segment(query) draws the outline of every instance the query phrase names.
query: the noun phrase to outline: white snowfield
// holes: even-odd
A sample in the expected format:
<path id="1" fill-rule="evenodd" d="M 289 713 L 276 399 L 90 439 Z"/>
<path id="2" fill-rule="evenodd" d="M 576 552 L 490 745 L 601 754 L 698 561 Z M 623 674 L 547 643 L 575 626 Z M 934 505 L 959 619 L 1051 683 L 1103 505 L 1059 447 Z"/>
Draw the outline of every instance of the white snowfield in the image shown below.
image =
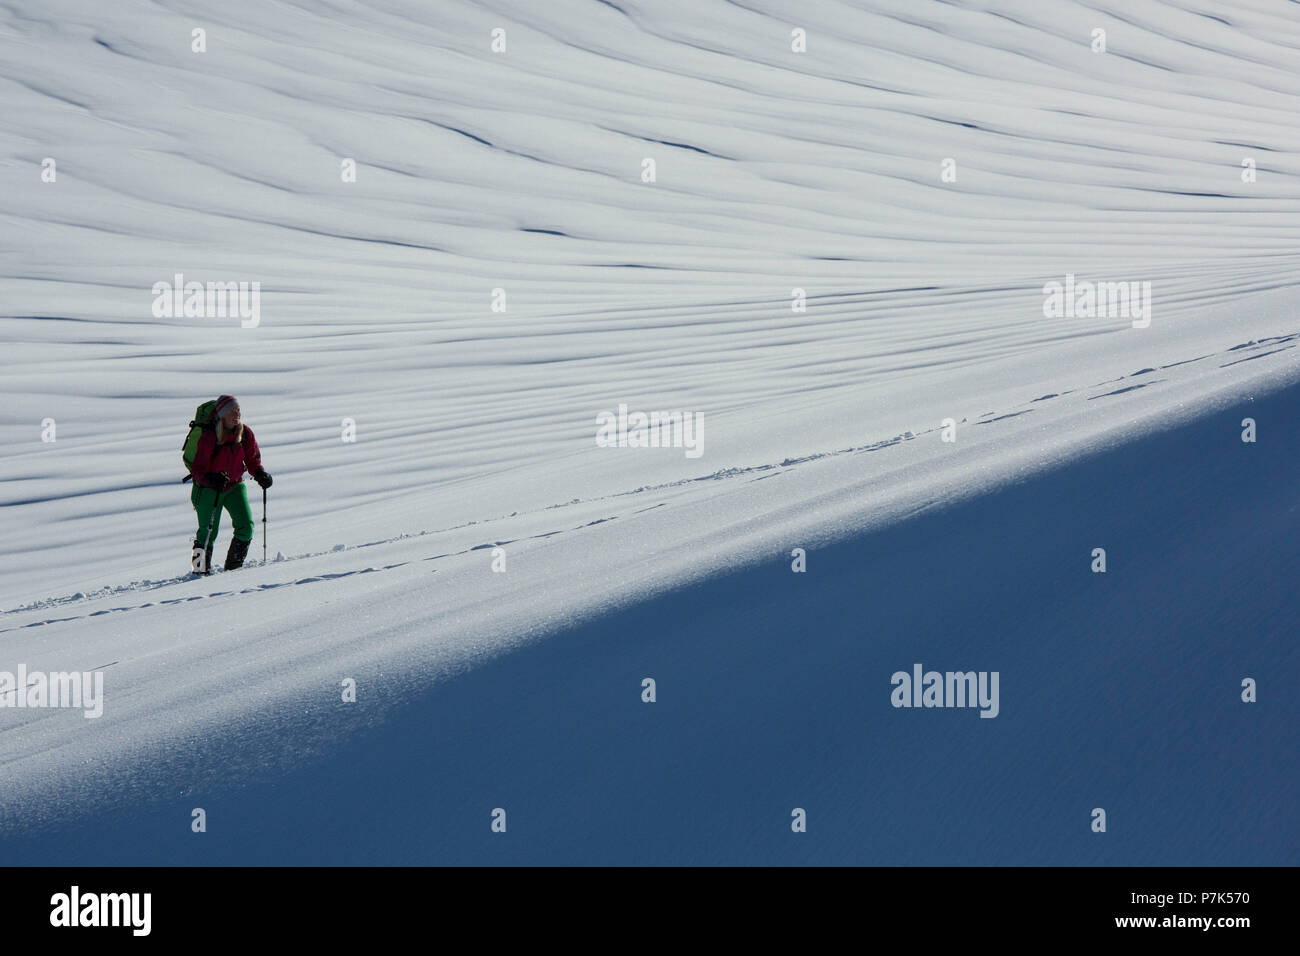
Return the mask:
<path id="1" fill-rule="evenodd" d="M 16 0 L 0 9 L 0 499 L 0 670 L 105 670 L 104 714 L 0 708 L 0 826 L 29 825 L 130 781 L 123 769 L 219 735 L 254 768 L 280 760 L 276 729 L 323 711 L 349 676 L 387 700 L 604 610 L 742 563 L 768 561 L 957 499 L 1300 378 L 1300 19 L 1289 2 L 966 3 L 565 0 L 530 2 L 209 3 Z M 186 573 L 195 523 L 179 451 L 194 406 L 223 392 L 238 396 L 271 475 L 267 566 L 262 566 L 261 492 L 249 482 L 258 527 L 246 568 L 192 581 Z M 600 447 L 596 421 L 624 404 L 630 412 L 686 412 L 704 422 L 697 448 Z M 156 283 L 259 282 L 256 316 L 158 316 Z M 1137 283 L 1131 315 L 1045 315 L 1047 283 Z M 225 516 L 213 559 L 223 558 L 231 530 Z"/>

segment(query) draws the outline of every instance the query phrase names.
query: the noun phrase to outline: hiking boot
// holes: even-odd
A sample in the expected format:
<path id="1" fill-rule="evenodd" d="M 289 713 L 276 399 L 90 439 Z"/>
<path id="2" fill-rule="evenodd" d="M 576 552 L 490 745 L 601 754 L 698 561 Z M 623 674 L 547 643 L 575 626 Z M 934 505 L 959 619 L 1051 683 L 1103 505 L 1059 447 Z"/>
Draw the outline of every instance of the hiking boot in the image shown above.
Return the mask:
<path id="1" fill-rule="evenodd" d="M 224 567 L 226 571 L 237 569 L 242 567 L 247 554 L 250 542 L 240 540 L 234 537 L 231 541 Z"/>
<path id="2" fill-rule="evenodd" d="M 199 541 L 195 541 L 191 553 L 191 573 L 198 575 L 209 575 L 212 573 L 211 564 L 213 545 L 208 545 L 204 551 L 202 570 L 198 570 L 195 566 L 195 557 L 194 552 L 200 549 L 202 546 Z"/>

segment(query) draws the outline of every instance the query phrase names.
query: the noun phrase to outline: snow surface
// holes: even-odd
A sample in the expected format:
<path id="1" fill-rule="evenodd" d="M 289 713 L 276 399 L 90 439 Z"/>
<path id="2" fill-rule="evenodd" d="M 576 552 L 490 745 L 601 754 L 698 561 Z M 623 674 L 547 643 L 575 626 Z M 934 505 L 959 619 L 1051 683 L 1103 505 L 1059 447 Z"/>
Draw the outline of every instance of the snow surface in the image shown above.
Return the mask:
<path id="1" fill-rule="evenodd" d="M 1245 453 L 1267 458 L 1254 491 L 1292 523 L 1298 359 L 1300 24 L 1288 3 L 833 3 L 632 2 L 100 3 L 57 0 L 0 7 L 0 323 L 7 345 L 0 357 L 0 669 L 105 669 L 106 715 L 0 709 L 0 830 L 14 859 L 40 863 L 96 812 L 178 819 L 259 779 L 301 794 L 349 748 L 400 763 L 409 746 L 439 755 L 406 785 L 419 789 L 451 765 L 471 779 L 512 758 L 515 820 L 563 806 L 562 791 L 526 785 L 525 765 L 558 780 L 611 776 L 588 836 L 566 850 L 538 835 L 521 859 L 632 862 L 670 828 L 661 819 L 610 837 L 620 785 L 682 810 L 693 793 L 722 798 L 748 778 L 726 748 L 737 735 L 770 742 L 763 758 L 844 805 L 861 779 L 842 762 L 853 737 L 844 709 L 815 709 L 824 747 L 783 765 L 781 706 L 738 698 L 719 674 L 748 644 L 784 669 L 778 637 L 795 627 L 806 641 L 872 641 L 857 615 L 897 603 L 938 614 L 945 605 L 921 570 L 886 594 L 844 570 L 819 584 L 825 619 L 795 601 L 790 549 L 841 548 L 842 562 L 938 513 L 1006 500 L 1011 528 L 1040 513 L 1046 481 L 1110 461 L 1134 474 L 1155 434 L 1215 421 L 1229 448 L 1204 452 L 1204 468 L 1233 481 Z M 225 391 L 238 395 L 270 469 L 268 564 L 192 582 L 185 573 L 194 526 L 178 450 L 194 405 Z M 1234 862 L 1295 862 L 1294 822 L 1263 812 L 1256 832 L 1206 846 L 1150 829 L 1106 858 L 1046 825 L 999 856 L 989 836 L 963 850 L 896 846 L 861 828 L 851 849 L 797 857 L 808 862 Z M 536 676 L 568 674 L 565 693 L 639 697 L 639 679 L 662 666 L 736 716 L 706 733 L 677 716 L 661 731 L 567 739 L 540 704 L 510 709 L 501 683 L 555 644 Z M 1019 664 L 1039 677 L 1069 660 L 1069 624 L 1093 598 L 1086 556 L 1103 532 L 1060 549 L 1048 510 L 1040 527 L 1050 591 L 998 589 L 995 620 L 1034 620 L 1057 638 Z M 1278 679 L 1296 664 L 1280 647 L 1294 549 L 1250 536 L 1224 556 L 1281 575 L 1258 619 L 1229 604 L 1201 607 L 1206 632 L 1256 640 Z M 1149 329 L 1120 318 L 1045 318 L 1043 284 L 1070 274 L 1093 281 L 1150 281 L 1154 309 Z M 154 317 L 152 285 L 174 276 L 261 282 L 261 321 Z M 836 699 L 845 678 L 876 704 L 887 699 L 889 673 L 912 662 L 903 614 L 881 660 L 815 655 L 788 708 Z M 704 452 L 597 447 L 596 416 L 618 408 L 701 412 Z M 783 858 L 740 850 L 762 824 L 739 808 L 733 826 L 664 851 L 675 862 Z M 1178 505 L 1192 531 L 1216 541 L 1237 490 L 1202 480 Z M 666 762 L 697 731 L 707 780 L 639 779 L 630 752 Z M 979 670 L 1006 635 L 954 597 L 946 639 L 975 634 Z M 721 614 L 702 657 L 629 648 L 620 636 L 665 641 Z M 954 833 L 979 808 L 952 793 L 901 827 Z M 1161 496 L 1143 493 L 1078 510 L 1098 522 L 1140 525 Z M 1220 585 L 1219 571 L 1142 579 L 1164 601 Z M 716 583 L 738 573 L 767 616 L 727 618 Z M 1259 760 L 1291 761 L 1296 748 L 1273 713 L 1260 730 Z M 1142 766 L 1211 773 L 1177 763 L 1181 741 L 1157 738 Z M 106 844 L 100 859 L 188 858 L 154 833 L 137 858 Z M 1254 400 L 1272 402 L 1257 446 L 1237 440 Z M 910 729 L 907 746 L 940 753 L 948 723 Z M 492 749 L 481 726 L 530 741 L 529 758 Z M 1048 722 L 1035 747 L 1066 747 L 1077 727 Z M 474 822 L 504 800 L 487 787 L 463 806 Z M 365 827 L 352 794 L 320 811 Z M 1107 759 L 1100 743 L 1071 766 L 1083 778 Z M 1172 819 L 1208 819 L 1185 792 Z M 331 860 L 385 859 L 356 842 Z M 283 839 L 276 859 L 304 859 L 305 843 Z M 950 545 L 917 532 L 938 568 Z M 359 681 L 357 705 L 338 703 L 343 677 Z M 422 712 L 450 718 L 413 742 Z M 1146 698 L 1124 720 L 1153 719 L 1161 704 Z M 994 721 L 1006 749 L 1017 739 L 1010 714 Z M 952 552 L 998 560 L 966 536 Z M 1004 789 L 986 782 L 985 807 L 1008 805 Z M 627 624 L 635 609 L 655 609 L 657 626 Z M 808 53 L 790 52 L 794 26 L 808 30 Z M 193 27 L 207 29 L 207 53 L 190 52 Z M 1092 28 L 1107 29 L 1107 53 L 1089 49 Z M 357 160 L 357 182 L 340 181 L 341 159 Z M 1218 674 L 1233 702 L 1240 668 Z M 439 728 L 480 720 L 455 742 Z M 57 160 L 57 182 L 40 181 L 44 157 Z M 940 441 L 943 419 L 958 421 L 956 443 Z M 491 572 L 493 547 L 505 548 L 507 572 Z M 489 49 L 496 26 L 508 30 L 504 54 Z M 793 288 L 807 291 L 807 312 L 791 312 Z M 1157 460 L 1158 489 L 1181 480 Z M 656 160 L 656 183 L 641 182 L 642 159 Z M 340 441 L 342 419 L 355 419 L 357 441 Z M 1154 640 L 1142 668 L 1170 652 Z M 479 707 L 448 687 L 476 686 Z M 1028 775 L 1029 799 L 1052 784 Z"/>

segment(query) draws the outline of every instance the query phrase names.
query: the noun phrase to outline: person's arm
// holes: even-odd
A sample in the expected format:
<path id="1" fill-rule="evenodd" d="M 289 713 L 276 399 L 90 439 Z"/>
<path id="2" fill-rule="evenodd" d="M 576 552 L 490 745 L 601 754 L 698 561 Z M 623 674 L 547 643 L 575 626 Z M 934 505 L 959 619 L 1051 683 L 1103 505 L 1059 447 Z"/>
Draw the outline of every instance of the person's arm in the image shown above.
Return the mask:
<path id="1" fill-rule="evenodd" d="M 252 478 L 264 489 L 270 487 L 272 481 L 271 477 L 265 470 L 262 465 L 259 446 L 251 429 L 245 425 L 243 438 L 244 462 Z"/>

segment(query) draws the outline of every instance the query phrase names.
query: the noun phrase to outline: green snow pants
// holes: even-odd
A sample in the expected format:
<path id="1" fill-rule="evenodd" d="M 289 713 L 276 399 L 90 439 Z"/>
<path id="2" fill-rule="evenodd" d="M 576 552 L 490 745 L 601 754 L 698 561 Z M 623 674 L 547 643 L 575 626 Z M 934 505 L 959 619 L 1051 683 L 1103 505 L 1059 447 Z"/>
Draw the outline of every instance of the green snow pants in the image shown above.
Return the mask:
<path id="1" fill-rule="evenodd" d="M 245 483 L 241 481 L 234 484 L 218 495 L 215 489 L 196 486 L 192 489 L 191 498 L 198 520 L 198 528 L 195 538 L 196 546 L 206 547 L 215 544 L 219 530 L 221 509 L 228 511 L 233 528 L 233 537 L 241 541 L 251 542 L 255 527 Z M 205 540 L 208 530 L 209 520 L 211 520 L 211 535 Z"/>

